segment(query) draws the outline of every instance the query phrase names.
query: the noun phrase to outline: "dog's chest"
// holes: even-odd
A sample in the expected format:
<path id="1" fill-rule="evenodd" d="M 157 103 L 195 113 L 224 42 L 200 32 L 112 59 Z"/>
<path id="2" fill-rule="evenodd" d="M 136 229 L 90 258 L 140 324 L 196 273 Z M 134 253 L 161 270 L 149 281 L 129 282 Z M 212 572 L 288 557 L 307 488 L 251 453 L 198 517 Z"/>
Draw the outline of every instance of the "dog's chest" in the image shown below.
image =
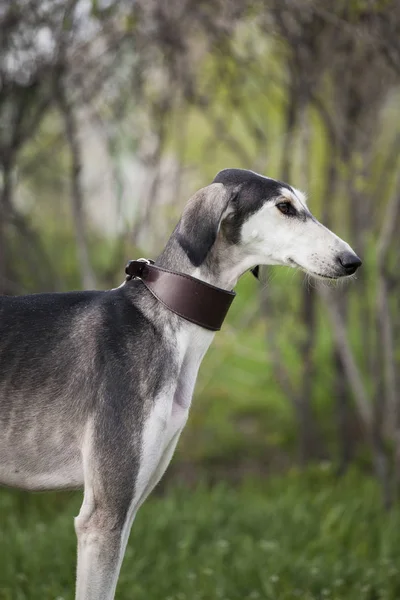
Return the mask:
<path id="1" fill-rule="evenodd" d="M 204 344 L 192 344 L 183 345 L 185 341 L 178 340 L 182 345 L 180 349 L 181 359 L 178 374 L 175 380 L 170 381 L 155 400 L 153 410 L 151 411 L 150 418 L 154 422 L 159 421 L 162 425 L 167 438 L 175 433 L 177 429 L 184 426 L 191 403 L 196 382 L 198 372 L 202 359 L 207 348 Z"/>
<path id="2" fill-rule="evenodd" d="M 195 329 L 195 335 L 190 336 L 190 328 L 187 328 L 177 339 L 180 365 L 177 378 L 169 383 L 154 400 L 152 409 L 146 420 L 142 437 L 142 459 L 138 485 L 141 486 L 153 473 L 157 472 L 159 477 L 164 472 L 172 456 L 177 440 L 187 421 L 191 402 L 199 367 L 202 359 L 213 338 L 213 334 L 209 332 L 199 333 Z"/>
<path id="3" fill-rule="evenodd" d="M 197 378 L 199 368 L 203 358 L 214 337 L 214 333 L 194 326 L 189 326 L 178 338 L 178 344 L 181 360 L 181 364 L 179 373 L 173 395 L 173 408 L 175 412 L 179 412 L 179 409 L 189 410 L 191 404 L 193 393 Z"/>

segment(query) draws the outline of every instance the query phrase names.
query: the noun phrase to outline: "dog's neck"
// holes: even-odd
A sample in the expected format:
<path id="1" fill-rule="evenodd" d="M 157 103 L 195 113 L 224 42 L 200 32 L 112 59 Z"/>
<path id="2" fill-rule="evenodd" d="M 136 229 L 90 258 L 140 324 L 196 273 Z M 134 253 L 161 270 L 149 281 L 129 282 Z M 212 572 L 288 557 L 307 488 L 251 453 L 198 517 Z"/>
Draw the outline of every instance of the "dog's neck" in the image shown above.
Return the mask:
<path id="1" fill-rule="evenodd" d="M 165 248 L 156 261 L 156 265 L 174 271 L 190 275 L 218 287 L 228 290 L 232 290 L 235 286 L 240 276 L 256 264 L 254 258 L 250 256 L 243 256 L 243 252 L 237 247 L 227 243 L 223 236 L 218 234 L 217 239 L 205 260 L 200 266 L 194 266 L 186 253 L 181 246 L 174 233 L 169 240 Z"/>

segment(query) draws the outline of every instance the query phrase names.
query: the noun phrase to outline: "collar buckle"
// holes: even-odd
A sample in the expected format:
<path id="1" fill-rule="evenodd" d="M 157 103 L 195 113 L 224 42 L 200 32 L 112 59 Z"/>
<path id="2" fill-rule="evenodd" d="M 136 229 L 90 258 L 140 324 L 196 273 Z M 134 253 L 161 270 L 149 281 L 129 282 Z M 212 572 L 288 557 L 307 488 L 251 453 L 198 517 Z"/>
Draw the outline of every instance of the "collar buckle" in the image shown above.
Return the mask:
<path id="1" fill-rule="evenodd" d="M 129 260 L 125 268 L 126 278 L 126 282 L 134 278 L 139 278 L 139 279 L 143 276 L 145 267 L 149 265 L 155 264 L 153 260 L 144 258 L 138 258 L 140 259 L 133 260 Z"/>

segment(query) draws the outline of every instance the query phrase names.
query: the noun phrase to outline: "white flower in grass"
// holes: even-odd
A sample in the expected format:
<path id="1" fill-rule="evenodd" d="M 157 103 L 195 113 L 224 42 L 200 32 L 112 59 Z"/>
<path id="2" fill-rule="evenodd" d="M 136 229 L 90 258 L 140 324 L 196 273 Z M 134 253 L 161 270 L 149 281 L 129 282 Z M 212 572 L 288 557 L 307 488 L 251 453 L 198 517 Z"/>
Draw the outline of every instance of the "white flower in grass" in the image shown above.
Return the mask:
<path id="1" fill-rule="evenodd" d="M 275 541 L 271 540 L 262 539 L 259 543 L 260 548 L 265 551 L 271 551 L 275 549 L 276 549 L 278 544 Z"/>
<path id="2" fill-rule="evenodd" d="M 375 576 L 375 570 L 373 568 L 369 568 L 367 571 L 367 575 L 368 577 Z"/>
<path id="3" fill-rule="evenodd" d="M 323 588 L 321 592 L 323 596 L 327 597 L 328 596 L 329 596 L 331 592 L 330 591 L 329 589 L 325 588 Z"/>

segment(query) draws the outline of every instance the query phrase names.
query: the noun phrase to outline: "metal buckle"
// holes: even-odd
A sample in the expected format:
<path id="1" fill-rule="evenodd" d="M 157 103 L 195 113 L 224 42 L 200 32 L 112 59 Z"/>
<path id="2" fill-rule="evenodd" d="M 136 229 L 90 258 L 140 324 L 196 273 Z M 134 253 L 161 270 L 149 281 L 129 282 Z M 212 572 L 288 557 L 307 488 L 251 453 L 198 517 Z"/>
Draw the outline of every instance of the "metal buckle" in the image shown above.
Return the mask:
<path id="1" fill-rule="evenodd" d="M 154 264 L 154 260 L 148 259 L 141 257 L 143 258 L 136 259 L 128 262 L 127 266 L 126 266 L 125 270 L 126 274 L 127 272 L 126 281 L 128 281 L 132 279 L 139 279 L 142 277 L 140 276 L 145 265 L 149 265 Z M 143 263 L 143 268 L 141 269 L 139 274 L 135 275 L 133 275 L 128 272 L 129 268 L 129 265 L 133 262 L 139 262 Z"/>

